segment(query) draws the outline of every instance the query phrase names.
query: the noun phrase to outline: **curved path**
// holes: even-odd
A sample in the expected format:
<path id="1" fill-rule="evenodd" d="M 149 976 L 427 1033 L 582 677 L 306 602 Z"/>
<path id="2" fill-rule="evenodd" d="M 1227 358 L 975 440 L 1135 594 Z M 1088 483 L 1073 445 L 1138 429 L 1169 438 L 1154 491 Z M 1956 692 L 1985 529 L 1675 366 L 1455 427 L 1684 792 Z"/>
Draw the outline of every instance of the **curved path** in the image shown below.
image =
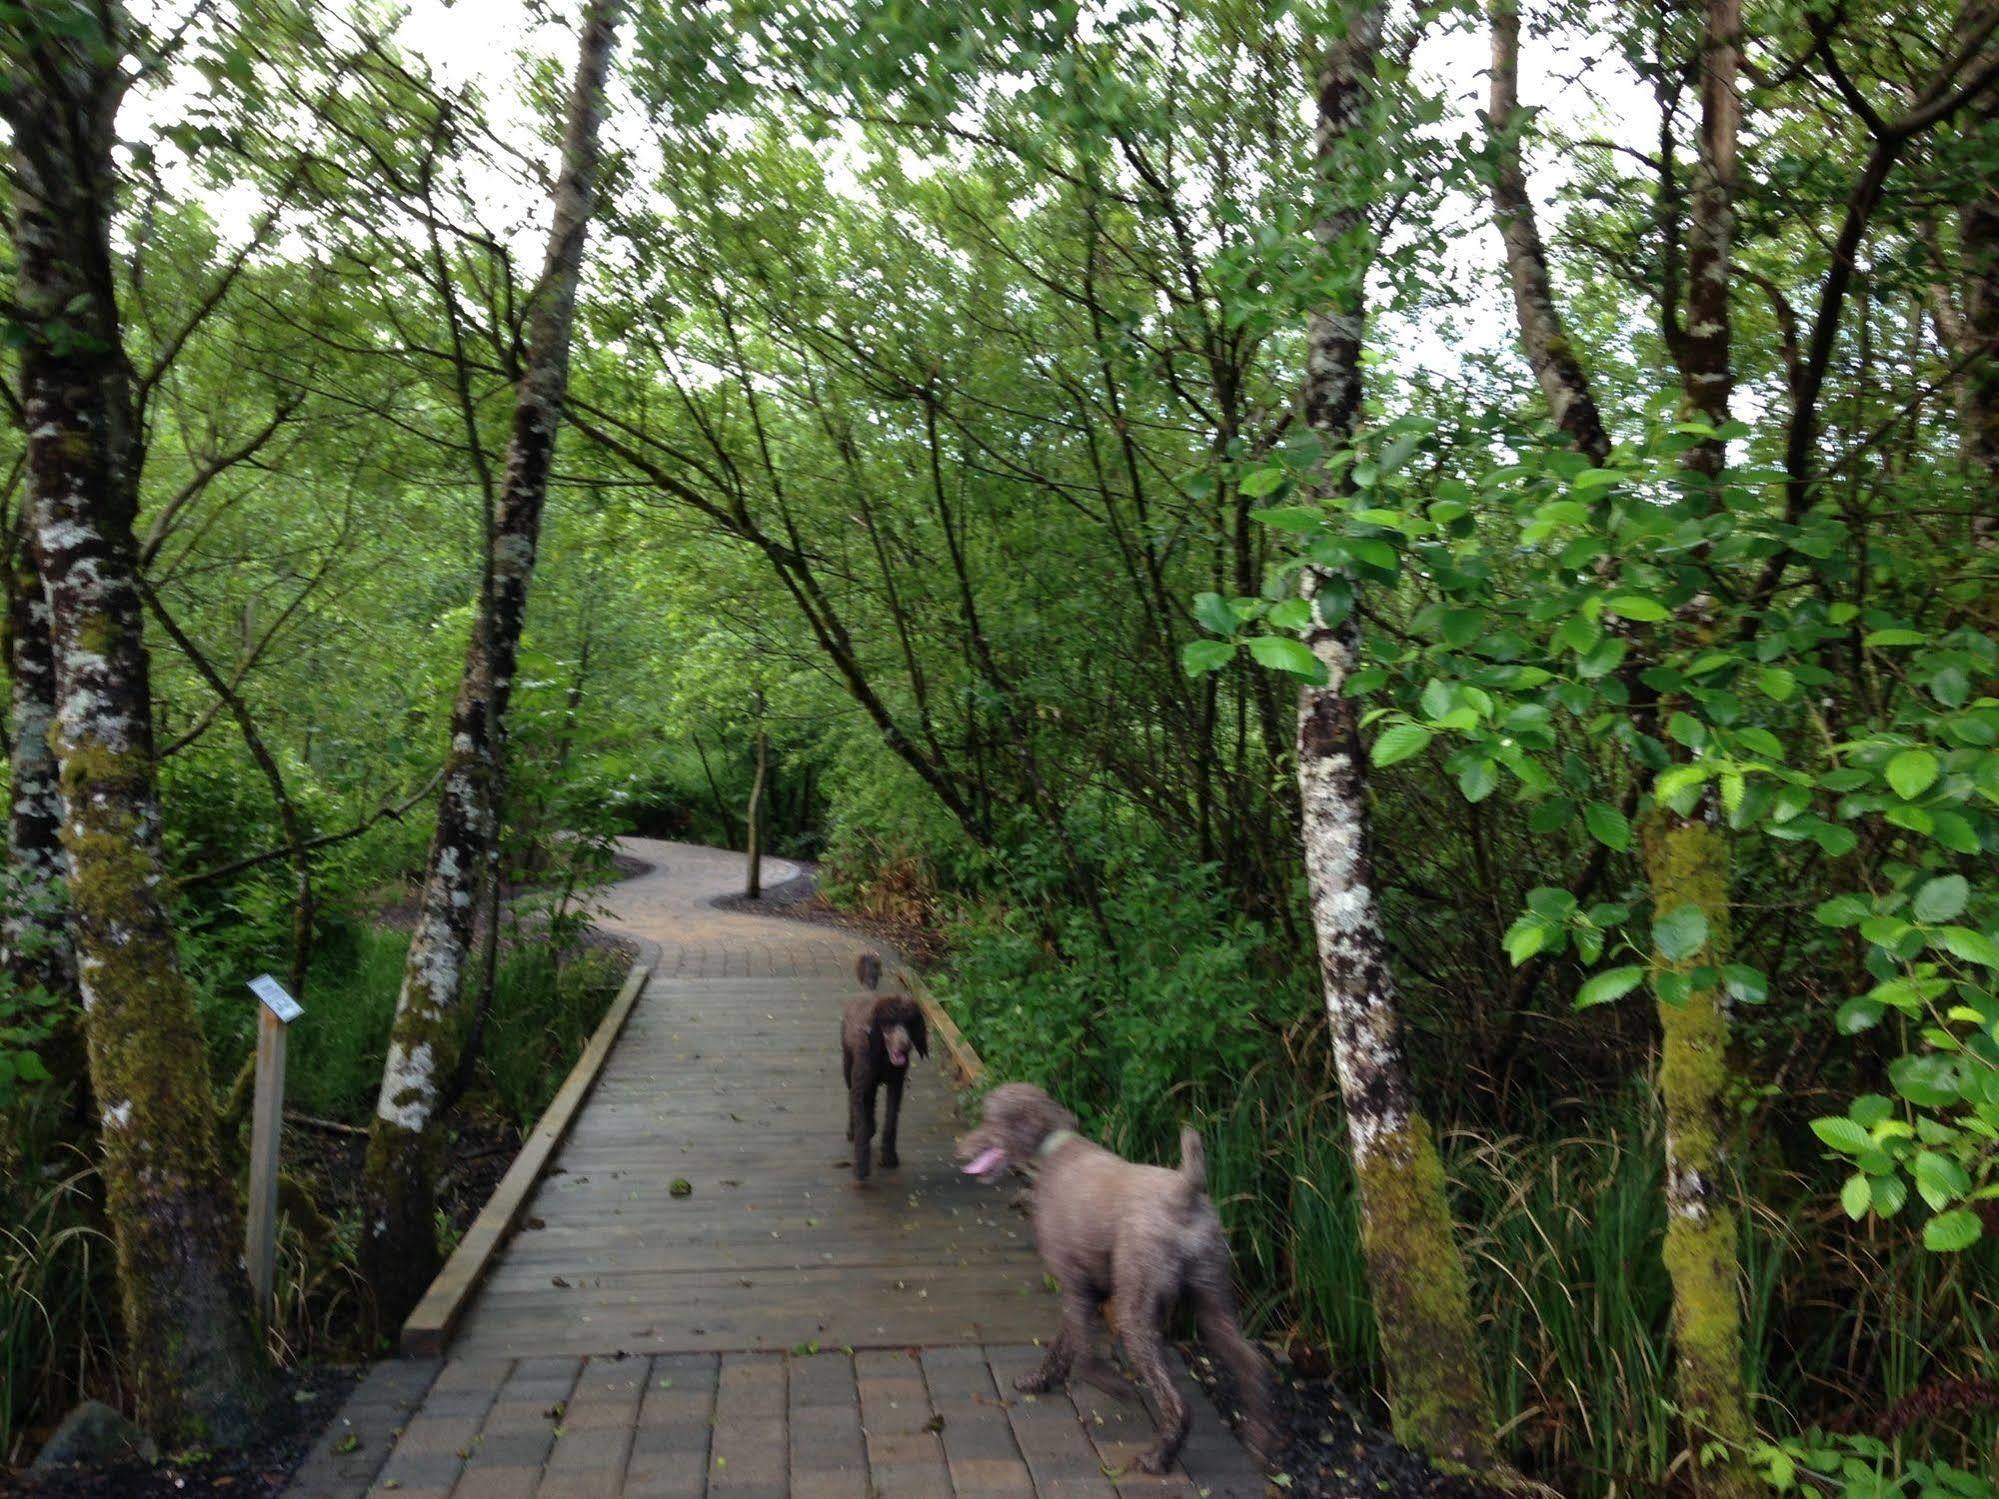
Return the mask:
<path id="1" fill-rule="evenodd" d="M 606 891 L 600 924 L 637 938 L 655 969 L 599 1079 L 459 1330 L 446 1362 L 385 1364 L 372 1372 L 292 1485 L 294 1499 L 335 1499 L 391 1489 L 405 1499 L 735 1495 L 743 1498 L 1014 1496 L 1261 1494 L 1263 1487 L 1204 1399 L 1194 1395 L 1195 1424 L 1181 1475 L 1113 1477 L 1152 1435 L 1144 1407 L 1085 1390 L 1035 1399 L 1013 1395 L 1009 1377 L 1031 1363 L 1058 1316 L 1010 1193 L 959 1176 L 952 1159 L 956 1100 L 938 1059 L 914 1067 L 905 1099 L 899 1167 L 856 1187 L 847 1162 L 837 1022 L 864 939 L 834 928 L 719 910 L 713 900 L 741 889 L 742 855 L 688 845 L 630 838 L 623 848 L 652 868 Z M 767 885 L 797 872 L 770 860 Z"/>

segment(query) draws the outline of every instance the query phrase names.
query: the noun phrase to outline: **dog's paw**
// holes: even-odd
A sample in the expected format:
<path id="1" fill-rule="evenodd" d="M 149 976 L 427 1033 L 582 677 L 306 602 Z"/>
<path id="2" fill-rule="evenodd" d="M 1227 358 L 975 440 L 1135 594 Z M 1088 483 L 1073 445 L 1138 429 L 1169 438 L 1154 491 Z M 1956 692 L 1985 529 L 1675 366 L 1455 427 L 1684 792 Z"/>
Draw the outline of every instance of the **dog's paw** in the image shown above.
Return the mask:
<path id="1" fill-rule="evenodd" d="M 1135 1466 L 1145 1473 L 1155 1475 L 1165 1473 L 1170 1466 L 1172 1458 L 1162 1450 L 1155 1448 L 1144 1453 L 1136 1461 Z"/>
<path id="2" fill-rule="evenodd" d="M 894 1168 L 900 1166 L 899 1156 L 894 1150 L 883 1150 L 879 1157 L 879 1164 L 885 1168 Z"/>
<path id="3" fill-rule="evenodd" d="M 1017 1392 L 1028 1394 L 1045 1394 L 1053 1385 L 1053 1381 L 1047 1378 L 1038 1371 L 1017 1375 L 1011 1384 Z"/>

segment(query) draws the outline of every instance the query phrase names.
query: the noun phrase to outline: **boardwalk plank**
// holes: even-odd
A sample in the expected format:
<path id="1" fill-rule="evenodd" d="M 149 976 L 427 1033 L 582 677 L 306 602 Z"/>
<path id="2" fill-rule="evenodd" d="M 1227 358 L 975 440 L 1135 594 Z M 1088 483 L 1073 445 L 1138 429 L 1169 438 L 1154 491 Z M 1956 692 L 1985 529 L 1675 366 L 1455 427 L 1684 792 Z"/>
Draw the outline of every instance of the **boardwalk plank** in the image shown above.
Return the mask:
<path id="1" fill-rule="evenodd" d="M 850 1177 L 836 1027 L 861 940 L 840 931 L 719 911 L 708 902 L 740 878 L 735 854 L 628 839 L 656 870 L 610 891 L 619 924 L 657 948 L 655 968 L 588 1098 L 461 1321 L 443 1365 L 390 1365 L 370 1376 L 290 1491 L 290 1499 L 359 1499 L 372 1481 L 403 1499 L 1113 1499 L 1123 1495 L 1253 1495 L 1262 1487 L 1223 1425 L 1200 1397 L 1184 1475 L 1159 1482 L 1105 1476 L 1152 1437 L 1142 1406 L 1101 1416 L 1095 1395 L 1016 1396 L 1010 1378 L 1034 1364 L 1057 1315 L 1012 1193 L 965 1179 L 953 1163 L 957 1097 L 941 1065 L 919 1066 L 908 1085 L 898 1166 L 857 1187 Z M 331 1450 L 351 1432 L 356 1451 Z"/>

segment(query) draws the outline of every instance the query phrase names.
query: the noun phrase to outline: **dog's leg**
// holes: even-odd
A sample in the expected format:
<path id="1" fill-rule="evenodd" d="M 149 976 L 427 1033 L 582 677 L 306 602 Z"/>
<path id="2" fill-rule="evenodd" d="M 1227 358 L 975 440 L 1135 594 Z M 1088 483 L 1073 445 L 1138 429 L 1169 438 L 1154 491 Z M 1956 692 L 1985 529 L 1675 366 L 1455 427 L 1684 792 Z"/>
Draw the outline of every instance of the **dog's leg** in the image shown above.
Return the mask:
<path id="1" fill-rule="evenodd" d="M 1260 1459 L 1268 1460 L 1273 1455 L 1269 1374 L 1263 1358 L 1241 1331 L 1233 1295 L 1224 1274 L 1219 1282 L 1197 1278 L 1191 1285 L 1196 1321 L 1203 1341 L 1229 1368 L 1242 1403 L 1249 1446 Z"/>
<path id="2" fill-rule="evenodd" d="M 872 1079 L 864 1079 L 862 1084 L 853 1090 L 850 1116 L 851 1120 L 850 1129 L 854 1144 L 854 1172 L 857 1181 L 867 1181 L 871 1168 L 871 1144 L 875 1129 L 875 1085 Z"/>
<path id="3" fill-rule="evenodd" d="M 1085 1293 L 1076 1293 L 1065 1288 L 1063 1292 L 1062 1319 L 1056 1336 L 1050 1343 L 1040 1366 L 1033 1372 L 1017 1377 L 1013 1387 L 1025 1393 L 1044 1393 L 1065 1381 L 1077 1356 L 1088 1351 L 1091 1326 L 1101 1300 Z"/>
<path id="4" fill-rule="evenodd" d="M 853 1052 L 843 1036 L 842 1051 L 843 1085 L 850 1091 L 850 1106 L 846 1138 L 850 1142 L 854 1139 L 855 1127 L 855 1115 L 851 1096 L 853 1081 Z"/>
<path id="5" fill-rule="evenodd" d="M 905 1079 L 904 1071 L 891 1069 L 885 1078 L 886 1104 L 879 1161 L 884 1168 L 898 1167 L 899 1163 L 896 1145 L 900 1109 Z"/>
<path id="6" fill-rule="evenodd" d="M 1138 1467 L 1149 1474 L 1163 1473 L 1170 1467 L 1186 1436 L 1190 1421 L 1190 1414 L 1171 1377 L 1161 1327 L 1166 1308 L 1150 1296 L 1142 1304 L 1130 1306 L 1121 1319 L 1120 1336 L 1140 1380 L 1158 1410 L 1160 1428 L 1157 1442 L 1137 1460 Z"/>

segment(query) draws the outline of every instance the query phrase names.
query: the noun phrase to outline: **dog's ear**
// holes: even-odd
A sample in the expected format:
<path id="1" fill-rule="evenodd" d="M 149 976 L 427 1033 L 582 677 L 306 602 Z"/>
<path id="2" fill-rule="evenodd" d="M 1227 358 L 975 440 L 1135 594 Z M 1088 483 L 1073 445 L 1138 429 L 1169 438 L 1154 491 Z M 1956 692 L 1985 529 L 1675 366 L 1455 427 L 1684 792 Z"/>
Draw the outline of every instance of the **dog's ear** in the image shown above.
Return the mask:
<path id="1" fill-rule="evenodd" d="M 912 1003 L 908 1017 L 908 1024 L 916 1050 L 921 1057 L 928 1059 L 927 1034 L 927 1024 L 920 1008 Z"/>

